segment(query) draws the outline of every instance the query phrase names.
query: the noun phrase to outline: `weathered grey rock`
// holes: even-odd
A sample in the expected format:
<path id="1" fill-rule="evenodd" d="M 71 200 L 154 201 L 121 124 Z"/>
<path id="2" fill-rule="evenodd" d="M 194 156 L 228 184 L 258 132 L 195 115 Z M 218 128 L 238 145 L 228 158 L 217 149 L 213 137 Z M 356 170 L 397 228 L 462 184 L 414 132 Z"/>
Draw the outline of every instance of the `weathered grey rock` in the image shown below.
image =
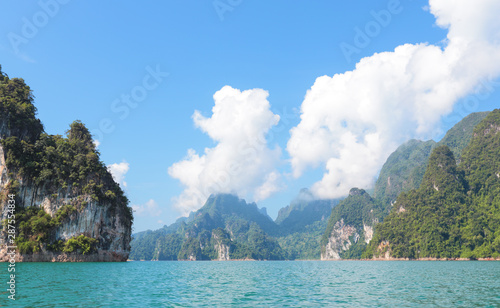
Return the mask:
<path id="1" fill-rule="evenodd" d="M 321 260 L 341 260 L 340 253 L 349 249 L 353 243 L 350 238 L 353 237 L 354 244 L 358 241 L 360 236 L 355 227 L 345 224 L 343 219 L 342 219 L 336 223 L 326 245 L 326 249 L 321 255 Z"/>
<path id="2" fill-rule="evenodd" d="M 224 244 L 222 240 L 217 234 L 213 232 L 212 235 L 215 241 L 214 249 L 217 251 L 218 255 L 218 261 L 226 261 L 230 260 L 230 246 L 226 244 Z"/>
<path id="3" fill-rule="evenodd" d="M 11 178 L 17 180 L 20 184 L 16 198 L 16 207 L 18 211 L 22 208 L 30 206 L 40 207 L 53 218 L 63 205 L 74 205 L 79 209 L 72 213 L 60 226 L 56 227 L 52 236 L 57 240 L 65 240 L 82 235 L 93 238 L 98 240 L 96 253 L 84 255 L 73 253 L 55 253 L 47 250 L 47 247 L 43 246 L 40 252 L 32 254 L 16 254 L 16 261 L 52 262 L 57 261 L 126 261 L 130 252 L 131 230 L 131 222 L 125 219 L 126 215 L 124 207 L 104 202 L 93 201 L 90 195 L 74 195 L 70 186 L 64 189 L 59 187 L 54 195 L 53 190 L 43 186 L 36 186 L 30 181 L 14 174 L 10 174 L 5 162 L 4 151 L 0 144 L 0 195 L 6 195 L 6 188 Z M 0 261 L 7 261 L 7 243 L 8 237 L 7 228 L 3 227 L 0 236 Z M 0 222 L 8 218 L 7 198 L 3 198 L 1 205 Z"/>

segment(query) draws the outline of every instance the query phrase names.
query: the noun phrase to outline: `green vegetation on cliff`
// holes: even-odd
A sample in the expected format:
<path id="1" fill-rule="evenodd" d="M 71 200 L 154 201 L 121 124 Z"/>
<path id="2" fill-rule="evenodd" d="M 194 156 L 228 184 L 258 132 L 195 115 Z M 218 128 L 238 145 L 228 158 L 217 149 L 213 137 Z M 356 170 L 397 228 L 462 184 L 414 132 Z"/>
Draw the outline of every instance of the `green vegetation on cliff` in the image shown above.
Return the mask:
<path id="1" fill-rule="evenodd" d="M 327 219 L 323 218 L 305 226 L 301 230 L 291 233 L 285 233 L 277 238 L 279 244 L 285 252 L 286 259 L 291 260 L 306 260 L 319 259 L 321 251 L 320 241 L 327 224 Z"/>
<path id="2" fill-rule="evenodd" d="M 132 248 L 130 258 L 136 260 L 184 260 L 189 259 L 204 260 L 223 259 L 227 257 L 226 251 L 231 259 L 281 260 L 308 259 L 320 259 L 320 243 L 331 209 L 339 202 L 335 200 L 312 200 L 311 196 L 297 199 L 281 210 L 276 223 L 253 203 L 247 203 L 234 195 L 218 194 L 210 197 L 202 208 L 195 212 L 185 219 L 180 219 L 171 225 L 155 231 L 147 231 L 135 234 L 131 244 Z M 220 249 L 227 249 L 222 257 Z M 302 193 L 309 194 L 304 189 Z"/>
<path id="3" fill-rule="evenodd" d="M 463 153 L 460 166 L 464 173 L 469 187 L 468 197 L 467 201 L 470 205 L 466 215 L 467 223 L 462 230 L 463 246 L 463 256 L 475 258 L 500 255 L 500 109 L 496 109 L 483 120 L 480 124 L 475 127 L 473 137 L 470 144 Z"/>
<path id="4" fill-rule="evenodd" d="M 432 149 L 440 145 L 447 145 L 453 153 L 458 162 L 462 152 L 469 143 L 472 137 L 474 127 L 490 113 L 488 112 L 477 112 L 467 116 L 451 128 L 440 141 L 436 143 L 432 140 L 427 141 L 411 140 L 405 143 L 389 156 L 381 171 L 376 183 L 374 197 L 381 202 L 386 208 L 387 212 L 390 210 L 391 206 L 401 192 L 407 192 L 413 189 L 418 189 L 422 181 Z"/>
<path id="5" fill-rule="evenodd" d="M 438 145 L 444 145 L 448 146 L 453 153 L 459 164 L 463 149 L 464 150 L 467 147 L 473 136 L 474 128 L 491 112 L 487 111 L 485 112 L 480 112 L 472 113 L 467 116 L 449 130 L 447 132 L 443 138 L 439 141 Z"/>
<path id="6" fill-rule="evenodd" d="M 30 207 L 26 208 L 19 208 L 16 214 L 16 217 L 18 229 L 18 233 L 15 241 L 18 248 L 21 253 L 31 253 L 40 251 L 43 243 L 49 242 L 50 234 L 53 229 L 55 224 L 50 215 L 45 212 L 44 210 L 37 207 Z"/>
<path id="7" fill-rule="evenodd" d="M 278 235 L 278 227 L 269 216 L 263 214 L 253 202 L 249 204 L 235 196 L 226 194 L 212 195 L 202 208 L 192 215 L 189 221 L 178 221 L 172 225 L 155 231 L 147 231 L 135 235 L 131 244 L 132 248 L 130 258 L 136 260 L 210 260 L 222 258 L 218 249 L 228 249 L 229 259 L 283 260 L 287 256 L 273 236 Z"/>
<path id="8" fill-rule="evenodd" d="M 306 189 L 302 189 L 298 197 L 287 206 L 279 210 L 278 215 L 275 222 L 280 226 L 282 230 L 281 232 L 290 233 L 299 232 L 307 226 L 319 221 L 324 220 L 330 215 L 332 209 L 338 202 L 338 200 L 315 200 L 311 192 Z"/>
<path id="9" fill-rule="evenodd" d="M 446 257 L 489 255 L 478 250 L 485 242 L 492 244 L 486 250 L 497 246 L 497 231 L 486 226 L 495 225 L 494 216 L 484 219 L 489 208 L 483 205 L 492 200 L 481 199 L 483 204 L 473 215 L 469 213 L 466 204 L 472 200 L 468 193 L 469 179 L 466 172 L 456 166 L 456 158 L 453 153 L 461 153 L 473 134 L 473 127 L 489 113 L 477 113 L 469 116 L 453 127 L 440 142 L 411 140 L 397 149 L 389 158 L 383 168 L 375 189 L 376 198 L 372 198 L 365 190 L 354 189 L 338 206 L 336 200 L 313 200 L 306 190 L 301 191 L 302 198 L 295 200 L 288 206 L 281 209 L 275 223 L 255 206 L 230 195 L 217 195 L 209 198 L 204 207 L 189 217 L 163 229 L 136 234 L 132 244 L 131 258 L 149 260 L 153 259 L 166 260 L 190 259 L 207 260 L 221 258 L 221 244 L 232 259 L 318 259 L 328 244 L 341 258 L 359 258 L 373 254 L 373 242 L 381 241 L 379 235 L 368 245 L 376 225 L 389 214 L 390 226 L 384 231 L 397 237 L 390 249 L 396 255 L 410 258 L 427 256 Z M 471 170 L 480 170 L 487 184 L 495 180 L 491 172 L 485 173 L 471 164 Z M 407 225 L 401 218 L 407 216 L 415 223 Z M 413 234 L 409 239 L 404 236 L 401 230 Z M 349 233 L 346 239 L 341 237 L 345 232 Z M 331 244 L 332 231 L 336 238 Z M 462 248 L 466 240 L 469 248 Z M 485 148 L 485 144 L 476 148 Z"/>
<path id="10" fill-rule="evenodd" d="M 280 245 L 285 251 L 287 259 L 319 259 L 321 250 L 320 247 L 320 242 L 328 221 L 332 208 L 338 204 L 339 200 L 315 200 L 310 192 L 306 189 L 301 189 L 299 196 L 288 205 L 279 211 L 276 221 L 280 229 L 280 236 L 277 238 Z"/>
<path id="11" fill-rule="evenodd" d="M 15 214 L 18 228 L 18 233 L 15 242 L 20 252 L 26 254 L 40 252 L 45 244 L 48 251 L 58 252 L 62 251 L 67 252 L 79 252 L 83 254 L 91 252 L 94 252 L 97 240 L 83 235 L 74 239 L 69 239 L 65 242 L 56 239 L 54 233 L 55 229 L 70 218 L 70 215 L 76 211 L 75 207 L 71 205 L 65 205 L 59 209 L 53 218 L 41 208 L 34 206 L 23 208 L 18 208 Z"/>
<path id="12" fill-rule="evenodd" d="M 405 207 L 398 207 L 403 202 L 415 199 L 429 206 L 437 200 L 423 200 L 416 196 L 414 191 L 426 186 L 424 178 L 432 151 L 441 146 L 449 147 L 450 152 L 445 155 L 442 148 L 436 152 L 446 156 L 452 153 L 459 163 L 461 154 L 473 136 L 474 127 L 490 113 L 488 112 L 472 113 L 452 127 L 438 144 L 431 140 L 426 142 L 415 140 L 411 140 L 402 145 L 389 156 L 381 171 L 374 190 L 375 200 L 359 200 L 350 203 L 351 195 L 339 206 L 333 210 L 327 229 L 322 240 L 322 251 L 325 252 L 327 242 L 332 239 L 335 243 L 340 241 L 340 231 L 332 235 L 333 226 L 343 220 L 346 226 L 352 226 L 358 222 L 366 219 L 360 208 L 364 204 L 377 203 L 382 211 L 378 215 L 378 222 L 382 221 L 396 206 L 398 213 L 389 215 L 393 225 L 396 220 L 393 216 L 401 217 L 408 214 Z M 355 244 L 349 246 L 347 250 L 340 249 L 336 243 L 336 248 L 342 258 L 359 258 L 363 250 L 363 240 L 354 241 L 356 236 L 363 237 L 365 232 L 360 231 L 359 222 L 356 228 L 357 232 L 350 242 Z M 449 222 L 445 220 L 438 223 L 431 221 L 427 227 L 414 232 L 431 232 L 430 225 L 448 224 Z M 438 173 L 434 173 L 435 178 L 439 179 Z M 426 254 L 429 248 L 434 252 L 431 248 L 425 247 Z M 404 243 L 397 247 L 406 247 Z M 437 213 L 442 209 L 438 207 Z M 441 228 L 444 233 L 448 232 Z M 340 216 L 341 212 L 346 214 Z M 418 222 L 419 218 L 414 217 Z"/>
<path id="13" fill-rule="evenodd" d="M 66 252 L 70 253 L 75 252 L 80 253 L 83 255 L 96 252 L 96 246 L 98 241 L 96 239 L 88 237 L 84 235 L 79 235 L 79 236 L 68 239 L 64 245 L 63 251 Z"/>
<path id="14" fill-rule="evenodd" d="M 367 253 L 372 255 L 374 250 L 382 240 L 390 242 L 391 256 L 399 258 L 418 258 L 425 257 L 448 258 L 456 258 L 460 256 L 460 244 L 459 229 L 465 207 L 465 200 L 466 194 L 463 174 L 457 170 L 456 161 L 452 152 L 447 146 L 440 146 L 433 151 L 420 189 L 400 194 L 389 216 L 385 218 L 384 222 L 376 227 L 376 231 Z"/>
<path id="15" fill-rule="evenodd" d="M 113 180 L 104 163 L 99 160 L 99 152 L 95 149 L 89 130 L 79 121 L 74 121 L 67 132 L 67 138 L 42 133 L 33 144 L 20 139 L 16 136 L 10 136 L 0 141 L 5 153 L 6 164 L 11 172 L 33 183 L 37 186 L 44 186 L 52 190 L 51 193 L 57 194 L 60 189 L 71 189 L 74 194 L 88 194 L 96 201 L 102 201 L 113 202 L 124 205 L 128 204 L 128 201 L 118 184 Z M 132 215 L 129 209 L 126 219 L 132 220 Z"/>
<path id="16" fill-rule="evenodd" d="M 347 250 L 339 251 L 340 257 L 344 259 L 352 259 L 360 257 L 366 246 L 366 235 L 364 231 L 366 227 L 373 227 L 384 218 L 384 210 L 381 204 L 370 196 L 365 190 L 355 188 L 351 189 L 348 197 L 342 201 L 333 209 L 326 229 L 321 239 L 321 248 L 323 253 L 333 231 L 338 223 L 343 222 L 343 225 L 352 227 L 356 230 L 354 234 L 350 236 L 351 245 Z"/>
<path id="17" fill-rule="evenodd" d="M 402 192 L 408 191 L 412 189 L 416 189 L 420 186 L 430 154 L 436 143 L 432 140 L 425 142 L 417 140 L 411 140 L 400 146 L 395 152 L 390 155 L 383 167 L 377 180 L 375 187 L 375 198 L 381 201 L 388 213 L 391 204 L 395 201 L 398 195 Z"/>
<path id="18" fill-rule="evenodd" d="M 10 79 L 6 74 L 2 72 L 0 64 L 0 121 L 3 125 L 0 125 L 0 138 L 4 138 L 13 135 L 19 136 L 18 138 L 27 142 L 34 142 L 43 131 L 43 126 L 39 119 L 35 117 L 37 110 L 33 103 L 34 97 L 30 88 L 25 83 L 23 79 L 19 78 L 14 78 Z"/>
<path id="19" fill-rule="evenodd" d="M 211 230 L 217 227 L 228 227 L 229 231 L 233 233 L 236 238 L 240 238 L 249 230 L 250 226 L 248 222 L 254 222 L 261 229 L 265 232 L 272 235 L 276 235 L 279 229 L 270 217 L 261 213 L 255 203 L 247 203 L 243 200 L 233 195 L 227 194 L 220 194 L 209 197 L 205 204 L 201 209 L 197 211 L 194 221 L 198 229 L 206 228 Z"/>
<path id="20" fill-rule="evenodd" d="M 0 140 L 8 173 L 9 181 L 0 198 L 4 203 L 6 194 L 11 193 L 17 194 L 22 184 L 24 188 L 29 187 L 32 198 L 29 199 L 32 204 L 24 204 L 16 210 L 19 232 L 16 242 L 21 252 L 26 253 L 40 252 L 43 248 L 61 251 L 61 241 L 55 238 L 56 229 L 75 212 L 79 211 L 89 202 L 97 202 L 108 205 L 111 210 L 120 213 L 122 221 L 131 228 L 133 218 L 132 210 L 128 205 L 129 201 L 113 178 L 100 158 L 89 131 L 81 121 L 74 121 L 66 132 L 66 136 L 45 134 L 40 120 L 36 118 L 37 110 L 33 103 L 34 97 L 30 88 L 19 78 L 10 78 L 2 72 L 0 66 Z M 63 205 L 53 217 L 33 203 L 34 197 L 40 190 L 53 201 L 62 195 L 76 196 L 71 205 Z M 93 252 L 94 239 L 78 238 L 70 239 L 64 245 L 64 251 L 80 251 L 84 253 Z"/>
<path id="21" fill-rule="evenodd" d="M 158 243 L 153 254 L 159 260 L 178 260 L 178 255 L 182 247 L 183 243 L 183 239 L 181 235 L 174 233 L 172 234 L 166 234 L 165 236 L 158 239 Z M 151 260 L 154 256 L 151 256 L 147 259 Z M 144 256 L 142 259 L 146 259 Z"/>
<path id="22" fill-rule="evenodd" d="M 500 110 L 494 110 L 474 128 L 470 144 L 464 149 L 458 166 L 451 150 L 446 146 L 438 146 L 432 153 L 422 184 L 419 189 L 400 194 L 391 212 L 384 222 L 378 225 L 373 239 L 365 253 L 365 257 L 379 256 L 389 251 L 391 257 L 402 258 L 421 258 L 425 257 L 446 258 L 483 258 L 500 256 Z"/>

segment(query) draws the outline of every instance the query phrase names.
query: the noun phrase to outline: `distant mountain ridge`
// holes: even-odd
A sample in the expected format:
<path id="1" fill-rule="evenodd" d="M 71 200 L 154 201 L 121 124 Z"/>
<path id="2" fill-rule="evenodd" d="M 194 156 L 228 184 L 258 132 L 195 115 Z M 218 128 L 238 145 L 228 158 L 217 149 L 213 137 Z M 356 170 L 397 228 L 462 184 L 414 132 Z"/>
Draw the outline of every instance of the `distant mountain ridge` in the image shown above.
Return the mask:
<path id="1" fill-rule="evenodd" d="M 131 259 L 156 260 L 210 260 L 255 259 L 277 260 L 288 259 L 333 259 L 360 258 L 369 246 L 370 241 L 376 232 L 376 227 L 395 207 L 394 203 L 401 193 L 417 189 L 426 183 L 424 176 L 433 150 L 440 148 L 444 145 L 450 148 L 450 153 L 461 153 L 472 137 L 474 127 L 487 116 L 488 112 L 469 115 L 454 126 L 440 142 L 411 140 L 399 147 L 388 159 L 382 169 L 374 189 L 374 197 L 362 189 L 353 188 L 348 197 L 343 200 L 315 200 L 307 189 L 303 189 L 295 200 L 279 211 L 276 221 L 272 221 L 264 209 L 259 209 L 255 203 L 248 203 L 234 195 L 220 194 L 211 196 L 200 210 L 191 213 L 188 218 L 180 219 L 173 224 L 160 230 L 143 232 L 134 235 L 132 242 Z"/>
<path id="2" fill-rule="evenodd" d="M 500 259 L 500 109 L 495 109 L 474 128 L 470 142 L 463 151 L 458 165 L 451 149 L 445 145 L 435 148 L 429 160 L 429 164 L 420 188 L 400 195 L 388 217 L 377 228 L 373 239 L 364 255 L 368 258 L 398 258 L 417 259 L 421 258 L 454 259 L 461 258 L 470 259 L 493 258 Z"/>
<path id="3" fill-rule="evenodd" d="M 257 207 L 256 203 L 248 203 L 234 195 L 224 194 L 211 195 L 203 207 L 191 215 L 189 219 L 179 220 L 170 226 L 154 231 L 148 231 L 135 234 L 131 244 L 132 248 L 130 258 L 138 260 L 218 260 L 241 259 L 284 259 L 285 255 L 278 243 L 271 235 L 277 235 L 279 231 L 277 226 L 267 214 Z"/>
<path id="4" fill-rule="evenodd" d="M 211 195 L 203 207 L 197 211 L 190 214 L 188 218 L 179 219 L 173 224 L 155 231 L 145 231 L 133 235 L 130 258 L 134 260 L 218 260 L 241 259 L 270 259 L 274 260 L 289 259 L 320 259 L 320 240 L 325 228 L 331 209 L 339 202 L 335 200 L 309 200 L 297 199 L 279 212 L 279 223 L 274 222 L 263 209 L 259 209 L 255 203 L 248 203 L 234 195 L 224 194 Z"/>
<path id="5" fill-rule="evenodd" d="M 382 203 L 388 212 L 392 203 L 396 200 L 397 196 L 402 192 L 418 188 L 422 180 L 428 160 L 432 150 L 438 144 L 432 140 L 426 142 L 413 139 L 398 147 L 396 151 L 391 154 L 384 165 L 376 182 L 375 187 L 374 197 Z"/>
<path id="6" fill-rule="evenodd" d="M 390 204 L 395 201 L 399 194 L 419 187 L 424 175 L 431 152 L 436 147 L 442 145 L 448 146 L 458 161 L 462 151 L 468 144 L 472 137 L 474 127 L 480 123 L 490 112 L 476 112 L 467 116 L 451 128 L 439 142 L 431 140 L 427 141 L 411 140 L 403 144 L 394 152 L 389 157 L 384 165 L 376 182 L 374 196 L 378 200 L 390 211 Z"/>
<path id="7" fill-rule="evenodd" d="M 440 147 L 445 146 L 449 148 L 451 153 L 456 153 L 459 162 L 461 153 L 468 144 L 473 136 L 474 129 L 491 112 L 481 112 L 471 114 L 452 127 L 446 134 L 440 142 L 430 141 L 411 140 L 403 144 L 391 154 L 384 165 L 376 182 L 374 192 L 374 198 L 357 199 L 350 196 L 343 201 L 338 207 L 334 208 L 329 220 L 328 226 L 322 239 L 322 259 L 356 258 L 360 258 L 364 248 L 359 248 L 364 244 L 353 237 L 345 237 L 346 229 L 357 237 L 367 238 L 366 232 L 373 234 L 375 224 L 382 221 L 393 209 L 394 203 L 400 194 L 406 192 L 417 189 L 421 186 L 432 151 Z M 377 222 L 361 230 L 360 225 L 354 226 L 355 221 L 366 221 L 362 213 L 365 208 L 373 209 L 376 213 Z M 351 243 L 348 245 L 338 245 L 334 243 Z"/>
<path id="8" fill-rule="evenodd" d="M 311 192 L 306 189 L 302 189 L 298 197 L 287 206 L 279 210 L 279 212 L 275 222 L 281 227 L 282 231 L 286 233 L 303 231 L 305 227 L 312 224 L 317 221 L 326 220 L 329 216 L 333 207 L 338 204 L 338 200 L 314 200 Z"/>
<path id="9" fill-rule="evenodd" d="M 263 231 L 269 234 L 274 235 L 278 233 L 278 229 L 276 225 L 268 215 L 263 213 L 257 206 L 255 203 L 248 203 L 244 200 L 229 194 L 218 194 L 210 196 L 203 207 L 195 213 L 194 222 L 201 227 L 204 222 L 204 219 L 209 220 L 217 226 L 222 228 L 226 227 L 230 228 L 229 224 L 236 220 L 240 219 L 256 223 Z"/>

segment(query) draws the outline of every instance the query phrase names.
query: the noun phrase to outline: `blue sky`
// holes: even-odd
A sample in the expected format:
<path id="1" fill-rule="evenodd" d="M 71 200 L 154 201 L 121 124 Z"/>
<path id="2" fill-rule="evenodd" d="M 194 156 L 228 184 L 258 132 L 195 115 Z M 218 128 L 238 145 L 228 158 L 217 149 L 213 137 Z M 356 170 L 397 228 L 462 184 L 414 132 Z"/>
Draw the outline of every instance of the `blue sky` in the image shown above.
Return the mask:
<path id="1" fill-rule="evenodd" d="M 425 1 L 256 1 L 158 1 L 143 3 L 135 1 L 69 1 L 43 0 L 26 2 L 0 1 L 0 62 L 3 71 L 11 77 L 23 77 L 33 90 L 39 117 L 50 134 L 63 134 L 73 120 L 81 119 L 91 131 L 110 129 L 99 137 L 101 157 L 106 164 L 128 163 L 128 171 L 124 175 L 126 195 L 137 209 L 134 230 L 156 229 L 172 222 L 180 215 L 172 198 L 181 195 L 185 187 L 168 173 L 169 167 L 185 159 L 190 148 L 201 156 L 206 148 L 215 148 L 218 143 L 192 121 L 196 109 L 205 119 L 211 117 L 215 93 L 227 85 L 242 91 L 256 88 L 268 91 L 269 110 L 280 117 L 280 122 L 267 130 L 267 148 L 282 150 L 270 170 L 280 175 L 279 190 L 257 203 L 274 218 L 280 208 L 287 205 L 303 187 L 309 187 L 321 180 L 327 170 L 327 160 L 306 161 L 300 153 L 291 154 L 286 148 L 291 136 L 290 130 L 301 123 L 300 111 L 307 92 L 321 75 L 331 76 L 353 70 L 360 59 L 387 51 L 392 52 L 399 45 L 426 43 L 444 48 L 448 31 L 438 26 Z M 473 90 L 458 94 L 453 101 L 454 111 L 440 111 L 440 121 L 430 130 L 415 128 L 416 133 L 396 137 L 390 145 L 418 135 L 439 139 L 445 130 L 470 112 L 498 108 L 499 94 L 493 89 L 480 97 L 479 104 L 464 104 Z M 135 93 L 135 107 L 113 102 Z M 365 34 L 372 32 L 362 44 L 356 44 L 357 29 Z M 347 44 L 356 48 L 356 52 L 346 56 L 341 47 Z M 376 17 L 383 10 L 391 13 L 380 21 Z M 380 159 L 369 166 L 373 170 L 381 168 Z M 351 116 L 346 116 L 348 128 L 355 125 Z M 318 185 L 318 197 L 326 196 Z M 297 165 L 290 164 L 292 156 L 297 158 Z M 477 89 L 478 80 L 468 83 Z"/>

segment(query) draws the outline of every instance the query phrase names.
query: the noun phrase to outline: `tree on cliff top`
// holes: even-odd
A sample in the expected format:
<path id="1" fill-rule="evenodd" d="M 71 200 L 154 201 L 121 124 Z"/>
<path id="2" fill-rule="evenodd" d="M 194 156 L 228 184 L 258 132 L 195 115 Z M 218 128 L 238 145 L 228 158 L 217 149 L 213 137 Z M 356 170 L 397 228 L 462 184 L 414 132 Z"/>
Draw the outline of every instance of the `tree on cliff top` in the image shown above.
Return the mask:
<path id="1" fill-rule="evenodd" d="M 37 109 L 33 104 L 34 97 L 29 86 L 26 85 L 23 79 L 19 78 L 14 78 L 10 79 L 6 74 L 2 72 L 0 67 L 0 139 L 13 135 L 17 135 L 22 140 L 33 142 L 38 138 L 43 131 L 43 126 L 40 120 L 36 118 Z"/>
<path id="2" fill-rule="evenodd" d="M 82 149 L 94 149 L 93 139 L 89 131 L 86 127 L 79 119 L 70 124 L 70 129 L 66 132 L 70 143 Z"/>
<path id="3" fill-rule="evenodd" d="M 79 209 L 90 201 L 98 201 L 100 205 L 107 204 L 112 211 L 118 210 L 122 218 L 130 227 L 133 219 L 132 210 L 128 205 L 129 201 L 120 187 L 114 180 L 104 164 L 99 158 L 99 154 L 92 141 L 92 137 L 89 131 L 81 121 L 74 121 L 67 132 L 67 138 L 60 135 L 50 135 L 45 133 L 40 120 L 36 118 L 36 108 L 33 103 L 34 97 L 31 90 L 22 79 L 16 78 L 11 79 L 2 71 L 0 66 L 0 143 L 3 149 L 6 164 L 10 180 L 8 187 L 19 188 L 19 182 L 23 185 L 33 185 L 37 189 L 42 187 L 49 196 L 57 196 L 71 191 L 71 195 L 75 196 L 71 203 Z M 38 246 L 42 241 L 49 245 L 52 239 L 47 238 L 33 239 Z M 32 226 L 29 222 L 33 215 L 26 215 L 26 224 Z M 58 226 L 47 224 L 50 233 Z M 23 207 L 40 206 L 31 202 L 31 204 L 23 204 Z M 33 226 L 38 224 L 33 220 Z"/>

